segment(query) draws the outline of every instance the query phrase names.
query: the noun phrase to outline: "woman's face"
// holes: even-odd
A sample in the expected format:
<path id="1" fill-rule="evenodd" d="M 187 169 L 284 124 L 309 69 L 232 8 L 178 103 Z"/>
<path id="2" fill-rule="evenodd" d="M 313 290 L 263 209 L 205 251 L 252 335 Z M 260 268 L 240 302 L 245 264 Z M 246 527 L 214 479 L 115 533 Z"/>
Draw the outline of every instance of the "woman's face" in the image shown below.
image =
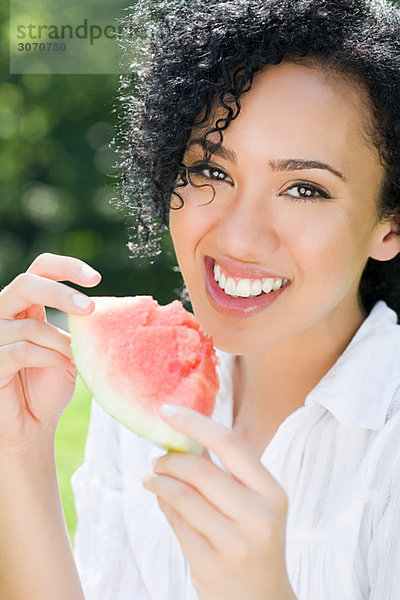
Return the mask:
<path id="1" fill-rule="evenodd" d="M 197 184 L 213 184 L 215 191 L 214 201 L 211 188 L 189 185 L 179 189 L 185 204 L 180 210 L 170 210 L 170 229 L 179 265 L 191 298 L 193 309 L 204 330 L 213 335 L 215 345 L 220 349 L 237 354 L 251 354 L 298 336 L 305 340 L 315 339 L 315 333 L 334 335 L 338 328 L 359 325 L 364 316 L 358 300 L 359 281 L 368 257 L 378 254 L 382 239 L 390 230 L 390 225 L 379 223 L 376 205 L 384 175 L 377 151 L 366 138 L 365 121 L 366 110 L 360 91 L 354 86 L 325 76 L 315 69 L 287 62 L 265 68 L 257 73 L 250 91 L 242 96 L 242 111 L 224 133 L 223 152 L 211 156 L 210 166 L 201 166 L 204 150 L 195 140 L 202 135 L 193 131 L 184 159 L 186 166 L 200 165 L 199 173 L 192 177 Z M 217 143 L 218 135 L 207 139 Z M 180 206 L 174 198 L 171 206 Z"/>

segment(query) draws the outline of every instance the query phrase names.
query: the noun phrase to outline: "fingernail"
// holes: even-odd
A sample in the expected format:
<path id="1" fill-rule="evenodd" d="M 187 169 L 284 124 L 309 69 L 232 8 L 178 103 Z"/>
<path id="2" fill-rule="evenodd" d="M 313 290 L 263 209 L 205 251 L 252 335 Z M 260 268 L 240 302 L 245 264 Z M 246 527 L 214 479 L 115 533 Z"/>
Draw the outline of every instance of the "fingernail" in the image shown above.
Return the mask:
<path id="1" fill-rule="evenodd" d="M 96 276 L 101 276 L 100 273 L 88 265 L 87 264 L 83 264 L 82 267 L 81 271 L 84 277 L 90 279 Z"/>
<path id="2" fill-rule="evenodd" d="M 153 471 L 158 461 L 158 458 L 153 458 L 151 461 L 151 467 Z"/>
<path id="3" fill-rule="evenodd" d="M 182 414 L 183 410 L 182 407 L 174 405 L 168 404 L 164 404 L 160 407 L 159 411 L 162 416 L 168 417 L 172 417 L 179 414 Z"/>
<path id="4" fill-rule="evenodd" d="M 83 309 L 87 309 L 91 305 L 93 301 L 89 297 L 79 294 L 74 294 L 73 299 L 74 304 L 78 307 Z"/>

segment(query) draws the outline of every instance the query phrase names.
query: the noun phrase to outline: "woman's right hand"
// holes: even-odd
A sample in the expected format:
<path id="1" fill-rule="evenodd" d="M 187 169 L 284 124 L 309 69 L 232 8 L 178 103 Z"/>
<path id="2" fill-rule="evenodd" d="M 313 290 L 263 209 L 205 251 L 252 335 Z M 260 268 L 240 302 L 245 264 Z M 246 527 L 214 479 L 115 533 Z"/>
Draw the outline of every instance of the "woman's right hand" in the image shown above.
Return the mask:
<path id="1" fill-rule="evenodd" d="M 70 345 L 70 334 L 48 323 L 46 319 L 45 306 L 56 308 L 64 312 L 79 315 L 89 315 L 94 309 L 94 302 L 76 290 L 59 282 L 70 281 L 84 287 L 93 287 L 101 281 L 101 275 L 83 262 L 73 257 L 44 253 L 36 258 L 25 273 L 20 274 L 0 292 L 0 453 L 28 451 L 48 432 L 54 434 L 59 419 L 74 394 L 77 372 L 72 357 Z M 82 303 L 87 299 L 89 303 L 85 308 Z"/>

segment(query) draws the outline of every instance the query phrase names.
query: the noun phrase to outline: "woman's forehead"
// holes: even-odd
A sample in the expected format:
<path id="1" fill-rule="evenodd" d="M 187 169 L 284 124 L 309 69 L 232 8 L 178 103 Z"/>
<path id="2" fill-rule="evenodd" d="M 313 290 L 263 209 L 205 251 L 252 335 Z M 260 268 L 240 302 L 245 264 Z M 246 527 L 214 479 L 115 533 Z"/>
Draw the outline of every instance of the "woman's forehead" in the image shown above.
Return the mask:
<path id="1" fill-rule="evenodd" d="M 350 156 L 355 152 L 379 161 L 379 153 L 368 137 L 370 114 L 364 90 L 346 78 L 340 78 L 316 68 L 287 62 L 265 68 L 256 73 L 251 90 L 240 97 L 241 111 L 238 118 L 231 122 L 223 133 L 224 145 L 231 144 L 242 146 L 243 136 L 264 143 L 266 150 L 270 144 L 281 146 L 283 150 L 290 143 L 294 150 L 305 151 L 315 147 L 316 143 L 322 154 L 325 148 L 328 154 L 344 158 Z M 217 104 L 214 109 L 206 128 L 194 129 L 190 137 L 189 144 L 195 139 L 199 138 L 219 120 L 227 116 L 226 109 Z M 211 142 L 217 143 L 220 138 L 218 131 L 207 135 L 207 139 Z"/>

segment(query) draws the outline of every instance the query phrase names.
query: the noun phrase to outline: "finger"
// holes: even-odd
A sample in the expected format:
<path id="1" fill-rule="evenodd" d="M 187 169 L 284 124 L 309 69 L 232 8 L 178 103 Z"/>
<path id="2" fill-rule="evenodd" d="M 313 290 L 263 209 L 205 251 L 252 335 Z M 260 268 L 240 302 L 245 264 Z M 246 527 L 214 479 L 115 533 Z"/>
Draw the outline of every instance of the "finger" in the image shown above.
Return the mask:
<path id="1" fill-rule="evenodd" d="M 64 331 L 46 322 L 39 319 L 20 319 L 18 320 L 6 320 L 0 321 L 0 346 L 5 346 L 20 341 L 29 341 L 35 344 L 58 352 L 64 355 L 69 359 L 73 359 L 70 344 L 71 336 Z"/>
<path id="2" fill-rule="evenodd" d="M 229 470 L 232 475 L 249 488 L 267 498 L 273 503 L 275 496 L 280 508 L 280 503 L 284 493 L 278 482 L 272 475 L 260 462 L 251 451 L 249 447 L 237 436 L 233 430 L 218 423 L 196 411 L 185 407 L 168 405 L 167 413 L 162 407 L 159 413 L 168 423 L 172 427 L 181 432 L 185 433 L 213 452 L 217 454 L 223 465 Z"/>
<path id="3" fill-rule="evenodd" d="M 57 281 L 69 281 L 85 287 L 92 287 L 98 284 L 101 279 L 101 274 L 85 262 L 70 256 L 59 255 L 51 253 L 42 253 L 35 259 L 26 272 Z"/>
<path id="4" fill-rule="evenodd" d="M 237 543 L 237 534 L 234 523 L 220 512 L 213 506 L 194 488 L 178 479 L 169 476 L 145 473 L 142 480 L 143 486 L 152 491 L 174 508 L 185 520 L 193 529 L 202 534 L 209 543 L 215 548 L 219 550 L 230 548 Z"/>
<path id="5" fill-rule="evenodd" d="M 0 318 L 6 319 L 14 317 L 32 305 L 43 305 L 58 309 L 65 312 L 82 315 L 90 314 L 94 309 L 94 302 L 87 296 L 64 284 L 53 281 L 31 273 L 22 273 L 16 277 L 13 281 L 0 292 Z"/>
<path id="6" fill-rule="evenodd" d="M 9 345 L 0 347 L 0 379 L 8 378 L 15 375 L 20 369 L 30 367 L 68 368 L 72 368 L 72 363 L 64 355 L 52 350 L 43 348 L 27 341 L 21 341 Z"/>
<path id="7" fill-rule="evenodd" d="M 195 488 L 218 511 L 234 522 L 240 522 L 247 521 L 247 516 L 253 522 L 257 515 L 266 511 L 265 502 L 259 494 L 241 484 L 219 468 L 215 464 L 204 457 L 188 454 L 183 455 L 177 452 L 169 452 L 156 460 L 152 471 L 158 475 L 168 475 L 176 478 Z"/>
<path id="8" fill-rule="evenodd" d="M 191 566 L 192 571 L 196 572 L 196 564 L 203 570 L 208 570 L 208 565 L 212 565 L 215 560 L 215 551 L 203 535 L 191 527 L 191 526 L 169 503 L 162 499 L 158 499 L 158 502 L 174 532 L 185 556 Z"/>

